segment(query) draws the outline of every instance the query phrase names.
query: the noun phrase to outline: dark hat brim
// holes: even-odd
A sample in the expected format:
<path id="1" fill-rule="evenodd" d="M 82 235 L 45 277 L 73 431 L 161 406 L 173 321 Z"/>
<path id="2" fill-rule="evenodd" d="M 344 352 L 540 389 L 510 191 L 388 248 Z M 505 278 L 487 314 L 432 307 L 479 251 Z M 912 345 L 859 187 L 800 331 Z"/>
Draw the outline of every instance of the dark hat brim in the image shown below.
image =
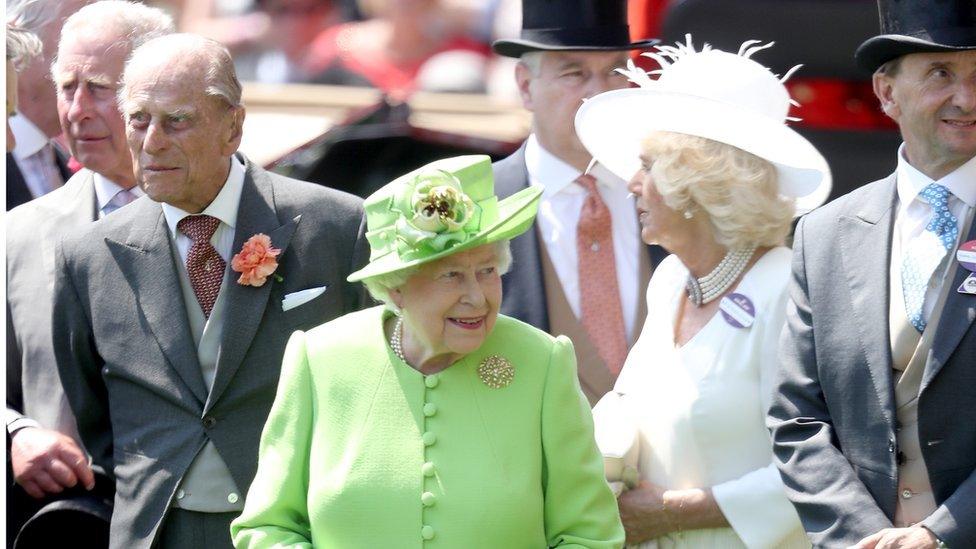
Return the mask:
<path id="1" fill-rule="evenodd" d="M 621 44 L 610 44 L 604 45 L 572 43 L 573 42 L 562 43 L 542 42 L 524 39 L 499 39 L 492 44 L 493 51 L 499 55 L 514 58 L 518 58 L 527 52 L 538 51 L 623 51 L 641 49 L 650 49 L 661 42 L 656 39 L 647 39 Z"/>
<path id="2" fill-rule="evenodd" d="M 976 45 L 968 45 L 956 46 L 938 43 L 920 38 L 903 35 L 888 34 L 872 37 L 861 44 L 855 53 L 855 60 L 860 67 L 872 72 L 887 62 L 907 54 L 917 53 L 948 52 L 976 50 Z"/>

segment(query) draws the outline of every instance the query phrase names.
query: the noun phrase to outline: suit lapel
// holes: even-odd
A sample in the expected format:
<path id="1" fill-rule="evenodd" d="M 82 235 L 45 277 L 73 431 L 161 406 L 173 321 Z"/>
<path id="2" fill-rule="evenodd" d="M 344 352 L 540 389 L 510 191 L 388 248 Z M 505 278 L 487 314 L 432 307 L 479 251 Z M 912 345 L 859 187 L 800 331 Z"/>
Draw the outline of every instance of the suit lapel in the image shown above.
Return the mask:
<path id="1" fill-rule="evenodd" d="M 889 422 L 893 421 L 894 408 L 889 326 L 889 297 L 890 289 L 889 272 L 891 251 L 890 246 L 893 227 L 893 209 L 896 193 L 894 176 L 890 176 L 873 194 L 866 197 L 860 208 L 853 216 L 847 215 L 838 218 L 844 276 L 850 289 L 852 322 L 857 326 L 860 342 L 870 374 L 883 409 Z"/>
<path id="2" fill-rule="evenodd" d="M 948 277 L 945 283 L 950 285 L 945 289 L 948 293 L 933 342 L 931 353 L 927 362 L 920 389 L 920 394 L 946 363 L 976 319 L 976 296 L 958 293 L 957 289 L 969 274 L 968 270 L 961 267 L 955 259 L 955 250 L 953 248 L 950 269 L 954 269 L 954 276 Z M 959 241 L 964 242 L 976 239 L 976 219 L 973 219 L 966 237 Z"/>
<path id="3" fill-rule="evenodd" d="M 147 199 L 137 201 L 127 207 L 139 209 L 133 217 L 136 221 L 125 241 L 117 241 L 106 237 L 107 245 L 133 291 L 143 315 L 166 358 L 202 405 L 206 401 L 207 394 L 182 298 L 182 293 L 171 248 L 167 225 L 161 208 L 158 204 Z"/>
<path id="4" fill-rule="evenodd" d="M 205 408 L 209 410 L 217 401 L 239 368 L 250 347 L 264 315 L 275 280 L 272 276 L 260 287 L 247 286 L 236 283 L 236 276 L 233 272 L 227 288 L 225 318 L 213 387 Z M 268 175 L 248 162 L 239 208 L 233 247 L 231 253 L 235 254 L 243 247 L 243 243 L 255 234 L 261 233 L 269 235 L 273 246 L 282 250 L 278 258 L 280 264 L 300 220 L 300 216 L 279 225 L 275 207 L 273 186 Z"/>

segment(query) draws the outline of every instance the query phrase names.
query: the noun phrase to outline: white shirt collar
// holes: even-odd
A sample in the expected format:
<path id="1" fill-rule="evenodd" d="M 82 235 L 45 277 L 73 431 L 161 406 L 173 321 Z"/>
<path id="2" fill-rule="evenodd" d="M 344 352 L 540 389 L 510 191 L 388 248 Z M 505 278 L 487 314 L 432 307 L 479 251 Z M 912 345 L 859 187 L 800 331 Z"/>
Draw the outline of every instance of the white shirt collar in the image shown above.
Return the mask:
<path id="1" fill-rule="evenodd" d="M 529 175 L 530 184 L 543 187 L 543 200 L 549 197 L 564 191 L 577 192 L 584 192 L 581 186 L 572 184 L 582 173 L 574 167 L 547 151 L 539 142 L 535 134 L 531 134 L 527 140 L 525 154 L 526 167 Z"/>
<path id="2" fill-rule="evenodd" d="M 97 172 L 93 172 L 94 191 L 95 191 L 97 207 L 100 212 L 116 195 L 116 194 L 125 189 Z M 129 191 L 138 198 L 145 194 L 139 186 L 133 186 Z"/>
<path id="3" fill-rule="evenodd" d="M 243 164 L 235 157 L 231 157 L 228 177 L 215 199 L 199 214 L 209 215 L 218 219 L 233 230 L 236 226 L 236 222 L 245 174 Z M 191 214 L 167 203 L 162 203 L 162 207 L 171 235 L 175 239 L 177 235 L 177 225 L 179 221 Z"/>
<path id="4" fill-rule="evenodd" d="M 12 152 L 17 160 L 22 160 L 35 154 L 51 141 L 48 138 L 35 124 L 22 114 L 17 114 L 9 119 L 9 123 L 16 140 L 16 146 Z"/>
<path id="5" fill-rule="evenodd" d="M 953 195 L 963 201 L 967 206 L 972 207 L 976 206 L 976 156 L 957 169 L 936 181 L 921 172 L 909 163 L 905 156 L 905 147 L 904 142 L 899 148 L 897 156 L 898 160 L 896 182 L 897 191 L 900 203 L 900 208 L 903 212 L 926 186 L 934 182 L 946 187 Z"/>

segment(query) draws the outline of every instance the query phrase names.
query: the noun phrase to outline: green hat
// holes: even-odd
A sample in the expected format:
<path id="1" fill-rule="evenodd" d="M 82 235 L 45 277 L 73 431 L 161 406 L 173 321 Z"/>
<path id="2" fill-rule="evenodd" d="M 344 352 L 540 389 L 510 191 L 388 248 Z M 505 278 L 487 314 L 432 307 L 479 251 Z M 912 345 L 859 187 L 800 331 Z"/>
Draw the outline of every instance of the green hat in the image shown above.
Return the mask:
<path id="1" fill-rule="evenodd" d="M 542 191 L 540 187 L 529 187 L 501 201 L 495 195 L 490 157 L 483 155 L 470 155 L 438 160 L 398 178 L 384 186 L 368 197 L 364 204 L 367 222 L 367 238 L 371 248 L 370 261 L 365 267 L 349 275 L 347 280 L 353 282 L 434 261 L 455 253 L 489 243 L 513 238 L 528 229 L 534 220 Z"/>

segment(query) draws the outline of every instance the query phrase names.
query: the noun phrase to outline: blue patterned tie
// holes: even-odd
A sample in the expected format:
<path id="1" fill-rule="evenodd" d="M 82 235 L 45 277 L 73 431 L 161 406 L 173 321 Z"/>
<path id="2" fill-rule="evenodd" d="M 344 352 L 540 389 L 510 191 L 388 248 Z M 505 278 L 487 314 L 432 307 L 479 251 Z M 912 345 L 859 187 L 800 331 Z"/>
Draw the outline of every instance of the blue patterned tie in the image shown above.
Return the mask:
<path id="1" fill-rule="evenodd" d="M 947 253 L 955 244 L 958 234 L 958 225 L 957 220 L 948 209 L 948 200 L 951 193 L 946 187 L 932 182 L 919 193 L 919 198 L 928 203 L 932 209 L 932 215 L 922 234 L 912 241 L 904 252 L 901 271 L 903 294 L 908 320 L 919 332 L 923 332 L 927 323 L 923 314 L 925 296 L 931 277 Z"/>

